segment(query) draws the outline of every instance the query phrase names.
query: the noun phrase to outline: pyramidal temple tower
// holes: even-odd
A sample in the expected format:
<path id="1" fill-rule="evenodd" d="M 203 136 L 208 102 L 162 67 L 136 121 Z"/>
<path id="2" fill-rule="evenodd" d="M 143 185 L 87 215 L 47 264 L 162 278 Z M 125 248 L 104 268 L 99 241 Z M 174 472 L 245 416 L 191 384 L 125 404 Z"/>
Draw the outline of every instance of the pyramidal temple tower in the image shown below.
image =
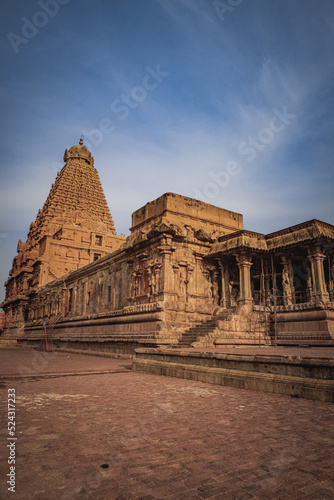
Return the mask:
<path id="1" fill-rule="evenodd" d="M 81 138 L 79 144 L 65 150 L 64 159 L 65 165 L 59 172 L 42 209 L 38 211 L 36 219 L 30 226 L 29 232 L 25 243 L 19 240 L 17 248 L 18 255 L 14 258 L 11 270 L 6 285 L 6 298 L 1 307 L 7 312 L 10 308 L 13 320 L 19 321 L 29 294 L 33 293 L 40 287 L 104 256 L 118 249 L 125 240 L 123 235 L 117 236 L 112 218 L 106 201 L 98 173 L 94 165 L 94 159 Z"/>

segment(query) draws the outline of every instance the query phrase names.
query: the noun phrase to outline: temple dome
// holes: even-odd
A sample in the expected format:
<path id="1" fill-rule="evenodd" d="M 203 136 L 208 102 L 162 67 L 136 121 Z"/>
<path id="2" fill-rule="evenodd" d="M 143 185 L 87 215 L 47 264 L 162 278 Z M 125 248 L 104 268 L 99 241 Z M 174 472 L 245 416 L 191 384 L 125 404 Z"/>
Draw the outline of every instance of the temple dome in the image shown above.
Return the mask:
<path id="1" fill-rule="evenodd" d="M 79 145 L 76 145 L 72 146 L 69 150 L 65 149 L 64 158 L 64 162 L 66 162 L 71 159 L 82 159 L 88 162 L 89 164 L 94 165 L 94 157 L 92 157 L 91 153 L 88 149 L 83 143 L 82 137 L 81 136 L 79 143 Z"/>

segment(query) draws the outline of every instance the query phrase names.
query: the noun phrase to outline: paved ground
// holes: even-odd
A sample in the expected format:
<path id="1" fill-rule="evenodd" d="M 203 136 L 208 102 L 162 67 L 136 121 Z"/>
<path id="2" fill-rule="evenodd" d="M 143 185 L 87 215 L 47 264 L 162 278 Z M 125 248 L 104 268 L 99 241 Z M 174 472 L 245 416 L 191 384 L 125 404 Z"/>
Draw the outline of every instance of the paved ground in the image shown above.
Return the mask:
<path id="1" fill-rule="evenodd" d="M 70 374 L 86 374 L 110 372 L 117 370 L 131 369 L 131 359 L 126 359 L 118 360 L 105 357 L 97 356 L 78 355 L 70 352 L 63 353 L 59 351 L 49 352 L 41 352 L 37 350 L 29 348 L 4 348 L 0 350 L 0 377 L 35 377 L 41 375 L 46 376 Z"/>
<path id="2" fill-rule="evenodd" d="M 127 361 L 63 353 L 46 354 L 18 349 L 0 349 L 1 414 L 0 419 L 0 498 L 51 500 L 87 499 L 130 500 L 257 499 L 334 499 L 334 405 L 270 394 L 257 393 L 183 380 L 131 372 Z M 12 387 L 16 390 L 16 494 L 6 492 L 6 475 L 9 471 L 7 440 L 7 390 Z"/>

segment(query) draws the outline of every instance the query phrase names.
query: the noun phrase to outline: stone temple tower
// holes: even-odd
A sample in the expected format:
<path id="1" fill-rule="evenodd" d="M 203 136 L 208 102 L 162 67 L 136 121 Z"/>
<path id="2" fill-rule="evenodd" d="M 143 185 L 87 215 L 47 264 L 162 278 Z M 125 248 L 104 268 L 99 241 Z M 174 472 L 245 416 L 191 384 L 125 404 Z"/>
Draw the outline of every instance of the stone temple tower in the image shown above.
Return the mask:
<path id="1" fill-rule="evenodd" d="M 104 256 L 118 249 L 125 240 L 123 235 L 117 236 L 114 225 L 102 188 L 98 173 L 94 166 L 94 159 L 81 138 L 79 144 L 65 150 L 64 158 L 65 166 L 59 172 L 42 209 L 38 211 L 36 219 L 30 226 L 29 232 L 25 243 L 19 240 L 17 248 L 18 255 L 13 259 L 13 264 L 6 284 L 6 298 L 2 305 L 6 316 L 6 324 L 9 319 L 16 324 L 23 320 L 24 307 L 29 295 L 40 287 Z"/>

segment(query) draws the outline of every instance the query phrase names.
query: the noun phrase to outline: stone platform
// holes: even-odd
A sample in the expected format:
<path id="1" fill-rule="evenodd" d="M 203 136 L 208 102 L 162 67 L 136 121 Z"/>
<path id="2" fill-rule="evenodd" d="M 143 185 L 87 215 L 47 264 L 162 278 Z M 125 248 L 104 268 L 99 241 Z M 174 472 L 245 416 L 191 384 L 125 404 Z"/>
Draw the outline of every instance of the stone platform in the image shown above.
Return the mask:
<path id="1" fill-rule="evenodd" d="M 135 371 L 181 378 L 242 389 L 280 394 L 296 397 L 330 402 L 334 402 L 334 349 L 328 348 L 310 348 L 258 347 L 260 348 L 202 349 L 136 349 L 132 367 Z"/>

